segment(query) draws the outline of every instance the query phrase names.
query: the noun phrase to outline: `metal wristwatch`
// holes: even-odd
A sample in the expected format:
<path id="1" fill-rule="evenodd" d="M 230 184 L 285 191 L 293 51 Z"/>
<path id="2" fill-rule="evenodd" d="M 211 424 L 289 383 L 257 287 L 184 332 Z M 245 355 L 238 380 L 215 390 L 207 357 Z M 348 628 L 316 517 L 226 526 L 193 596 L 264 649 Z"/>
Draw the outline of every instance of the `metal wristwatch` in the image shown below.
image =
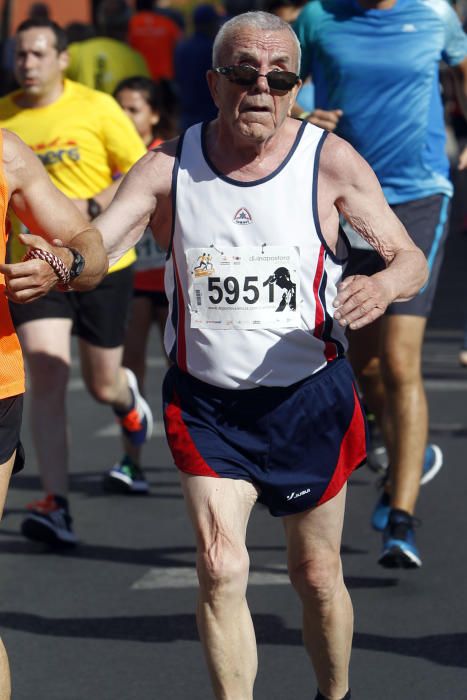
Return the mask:
<path id="1" fill-rule="evenodd" d="M 70 283 L 81 274 L 84 268 L 85 264 L 85 259 L 80 252 L 73 248 L 69 247 L 68 249 L 72 253 L 73 257 L 73 261 L 71 266 L 69 270 L 70 278 Z"/>

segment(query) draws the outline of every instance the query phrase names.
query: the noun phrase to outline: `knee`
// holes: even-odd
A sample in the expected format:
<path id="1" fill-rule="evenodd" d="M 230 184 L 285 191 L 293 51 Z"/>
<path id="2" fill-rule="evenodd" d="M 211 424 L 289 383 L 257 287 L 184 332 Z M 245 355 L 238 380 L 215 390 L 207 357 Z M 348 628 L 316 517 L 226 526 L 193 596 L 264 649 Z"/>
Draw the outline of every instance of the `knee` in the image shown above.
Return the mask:
<path id="1" fill-rule="evenodd" d="M 46 353 L 35 353 L 28 356 L 28 374 L 31 385 L 31 391 L 38 397 L 45 395 L 49 398 L 54 395 L 61 395 L 65 393 L 67 383 L 69 376 L 69 364 L 60 358 Z"/>
<path id="2" fill-rule="evenodd" d="M 384 354 L 381 359 L 381 368 L 385 386 L 389 389 L 396 389 L 415 384 L 421 377 L 421 358 L 415 353 L 407 351 L 401 352 L 394 352 L 388 355 Z"/>
<path id="3" fill-rule="evenodd" d="M 289 563 L 289 574 L 291 582 L 303 601 L 317 603 L 320 607 L 332 605 L 336 594 L 343 583 L 341 559 L 339 553 L 328 552 L 324 552 L 293 565 Z"/>
<path id="4" fill-rule="evenodd" d="M 236 545 L 222 541 L 217 541 L 214 545 L 199 552 L 198 557 L 198 574 L 200 587 L 207 597 L 214 599 L 218 596 L 241 596 L 245 595 L 248 580 L 249 566 L 249 557 L 245 545 Z"/>
<path id="5" fill-rule="evenodd" d="M 113 403 L 115 393 L 112 386 L 107 384 L 103 382 L 98 381 L 97 378 L 92 378 L 87 384 L 87 388 L 89 392 L 93 399 L 100 403 L 105 404 L 109 404 Z"/>

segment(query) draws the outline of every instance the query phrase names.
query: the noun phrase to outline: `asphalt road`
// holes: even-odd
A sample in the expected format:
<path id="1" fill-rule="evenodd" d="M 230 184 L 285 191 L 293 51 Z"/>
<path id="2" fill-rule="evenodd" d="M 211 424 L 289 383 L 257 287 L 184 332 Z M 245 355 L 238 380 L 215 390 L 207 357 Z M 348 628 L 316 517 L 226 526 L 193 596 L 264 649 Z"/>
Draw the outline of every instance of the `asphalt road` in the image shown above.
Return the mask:
<path id="1" fill-rule="evenodd" d="M 197 635 L 193 611 L 195 604 L 194 542 L 185 513 L 176 472 L 162 436 L 158 393 L 164 365 L 156 339 L 152 347 L 149 398 L 159 423 L 144 456 L 152 492 L 144 498 L 107 495 L 100 488 L 101 475 L 119 456 L 118 432 L 109 411 L 93 402 L 83 388 L 77 365 L 73 368 L 69 405 L 73 437 L 71 505 L 81 545 L 71 553 L 54 553 L 24 540 L 18 532 L 26 503 L 42 495 L 25 421 L 24 441 L 28 451 L 27 471 L 13 479 L 0 532 L 1 565 L 0 627 L 11 658 L 14 700 L 206 700 L 212 696 Z M 376 494 L 376 476 L 364 467 L 351 481 L 343 543 L 344 570 L 355 608 L 355 632 L 352 668 L 353 697 L 358 700 L 450 700 L 467 698 L 466 510 L 467 470 L 467 370 L 457 366 L 463 313 L 467 313 L 467 235 L 452 231 L 438 295 L 425 346 L 424 369 L 431 412 L 431 437 L 444 451 L 444 467 L 434 481 L 422 488 L 418 512 L 422 524 L 417 533 L 424 564 L 420 571 L 387 571 L 376 565 L 381 538 L 369 528 L 369 518 Z M 299 605 L 285 574 L 285 550 L 281 524 L 258 506 L 247 534 L 251 557 L 249 599 L 257 634 L 260 666 L 255 693 L 256 700 L 313 699 L 316 683 L 301 644 Z"/>

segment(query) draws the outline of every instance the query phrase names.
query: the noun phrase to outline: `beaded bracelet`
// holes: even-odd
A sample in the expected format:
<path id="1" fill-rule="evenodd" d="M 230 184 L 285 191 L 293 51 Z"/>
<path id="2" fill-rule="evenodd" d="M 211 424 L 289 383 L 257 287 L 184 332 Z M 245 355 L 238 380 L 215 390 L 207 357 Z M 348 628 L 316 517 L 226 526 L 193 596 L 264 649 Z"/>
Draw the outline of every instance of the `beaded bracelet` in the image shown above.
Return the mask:
<path id="1" fill-rule="evenodd" d="M 51 252 L 38 248 L 31 248 L 24 257 L 23 261 L 34 259 L 40 259 L 48 263 L 55 273 L 61 285 L 67 286 L 70 281 L 70 272 L 66 266 L 60 258 Z"/>

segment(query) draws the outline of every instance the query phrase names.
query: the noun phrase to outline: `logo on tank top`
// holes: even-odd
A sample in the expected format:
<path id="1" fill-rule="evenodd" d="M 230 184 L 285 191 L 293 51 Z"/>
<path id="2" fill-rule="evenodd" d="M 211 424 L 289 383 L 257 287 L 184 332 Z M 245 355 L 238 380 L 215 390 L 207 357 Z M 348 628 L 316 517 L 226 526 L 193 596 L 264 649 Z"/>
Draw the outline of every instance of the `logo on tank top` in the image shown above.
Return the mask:
<path id="1" fill-rule="evenodd" d="M 251 224 L 252 220 L 251 214 L 249 212 L 246 208 L 242 207 L 242 208 L 238 209 L 234 216 L 233 221 L 234 223 L 242 225 Z"/>

